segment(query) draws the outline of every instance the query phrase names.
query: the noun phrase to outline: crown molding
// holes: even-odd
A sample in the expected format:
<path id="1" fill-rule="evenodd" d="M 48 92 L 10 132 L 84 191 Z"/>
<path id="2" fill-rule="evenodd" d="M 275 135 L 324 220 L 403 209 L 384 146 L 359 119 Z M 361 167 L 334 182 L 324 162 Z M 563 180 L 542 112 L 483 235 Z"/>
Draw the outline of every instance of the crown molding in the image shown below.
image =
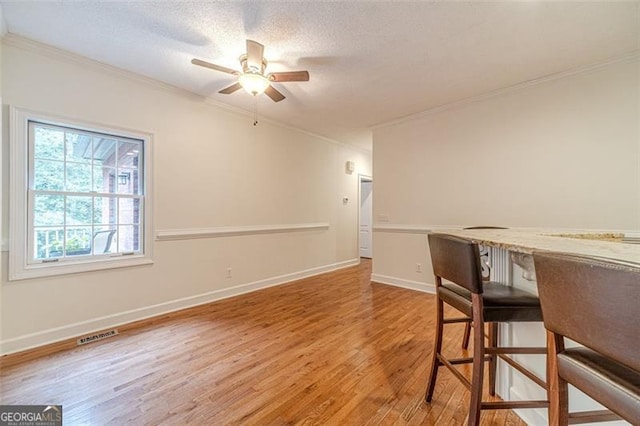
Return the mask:
<path id="1" fill-rule="evenodd" d="M 392 126 L 426 117 L 474 103 L 483 101 L 521 91 L 531 87 L 580 74 L 594 72 L 607 67 L 617 64 L 634 62 L 640 59 L 640 49 L 636 49 L 626 54 L 614 57 L 602 62 L 574 68 L 569 70 L 551 74 L 479 95 L 444 104 L 430 109 L 415 113 L 393 120 L 377 124 L 370 127 L 371 131 Z"/>
<path id="2" fill-rule="evenodd" d="M 50 58 L 60 60 L 96 70 L 127 80 L 148 85 L 174 94 L 193 99 L 203 98 L 203 97 L 187 90 L 138 74 L 65 50 L 37 41 L 20 36 L 9 32 L 2 40 L 3 45 L 17 48 L 46 56 Z"/>
<path id="3" fill-rule="evenodd" d="M 120 68 L 62 49 L 37 41 L 8 32 L 3 38 L 0 34 L 2 44 L 43 55 L 51 58 L 60 60 L 96 70 L 123 79 L 144 85 L 193 100 L 199 100 L 210 106 L 245 117 L 253 118 L 254 112 L 220 102 L 210 97 L 206 97 L 176 86 Z M 372 152 L 358 146 L 335 140 L 325 136 L 271 119 L 261 117 L 261 121 L 280 128 L 296 132 L 336 145 L 352 150 L 359 151 L 370 155 Z M 0 11 L 0 23 L 2 22 L 1 9 Z"/>

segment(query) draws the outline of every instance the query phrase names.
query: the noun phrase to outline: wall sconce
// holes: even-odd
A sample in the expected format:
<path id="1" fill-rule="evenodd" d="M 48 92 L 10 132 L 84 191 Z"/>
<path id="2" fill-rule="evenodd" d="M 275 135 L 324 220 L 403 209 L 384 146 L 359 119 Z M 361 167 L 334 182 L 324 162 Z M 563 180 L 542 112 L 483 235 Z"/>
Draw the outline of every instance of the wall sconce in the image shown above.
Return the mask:
<path id="1" fill-rule="evenodd" d="M 123 172 L 118 175 L 118 184 L 121 185 L 127 185 L 130 181 L 130 172 Z"/>
<path id="2" fill-rule="evenodd" d="M 345 169 L 346 173 L 351 174 L 355 171 L 355 163 L 352 161 L 347 161 L 345 167 Z"/>

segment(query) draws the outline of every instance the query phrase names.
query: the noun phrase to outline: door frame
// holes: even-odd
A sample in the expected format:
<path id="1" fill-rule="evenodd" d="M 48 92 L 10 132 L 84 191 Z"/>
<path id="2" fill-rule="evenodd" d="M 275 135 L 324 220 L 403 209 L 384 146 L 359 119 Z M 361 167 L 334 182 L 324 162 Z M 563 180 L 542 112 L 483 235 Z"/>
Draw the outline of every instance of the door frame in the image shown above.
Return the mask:
<path id="1" fill-rule="evenodd" d="M 360 231 L 361 219 L 362 183 L 365 182 L 369 182 L 373 183 L 373 179 L 372 176 L 363 174 L 358 174 L 358 200 L 357 204 L 358 208 L 357 233 L 357 243 L 358 259 L 360 259 Z M 371 220 L 371 252 L 372 256 L 371 259 L 373 259 L 373 201 L 372 199 Z M 373 184 L 372 186 L 372 197 L 373 195 Z"/>

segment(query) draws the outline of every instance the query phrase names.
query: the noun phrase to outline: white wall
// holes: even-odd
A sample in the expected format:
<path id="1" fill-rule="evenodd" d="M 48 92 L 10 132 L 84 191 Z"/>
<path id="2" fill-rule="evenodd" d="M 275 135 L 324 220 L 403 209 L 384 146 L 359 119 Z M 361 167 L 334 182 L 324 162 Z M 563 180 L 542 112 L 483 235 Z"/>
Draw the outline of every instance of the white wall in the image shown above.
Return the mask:
<path id="1" fill-rule="evenodd" d="M 2 105 L 2 74 L 3 52 L 2 38 L 6 35 L 6 24 L 4 19 L 2 7 L 0 5 L 0 105 Z M 5 158 L 4 145 L 0 146 L 0 199 L 3 199 L 4 189 L 4 182 L 6 182 L 4 175 L 4 171 L 6 168 L 3 163 L 3 158 Z M 2 288 L 0 285 L 0 343 L 3 339 L 3 337 L 2 293 Z M 1 109 L 0 112 L 0 135 L 4 135 L 4 119 Z M 4 238 L 3 227 L 0 225 L 0 247 Z M 0 277 L 4 276 L 4 268 L 0 256 Z M 4 206 L 0 211 L 0 224 L 1 224 L 4 212 Z"/>
<path id="2" fill-rule="evenodd" d="M 504 92 L 498 95 L 442 109 L 374 130 L 373 149 L 375 180 L 374 219 L 379 225 L 415 228 L 437 225 L 500 225 L 505 226 L 636 230 L 640 229 L 639 89 L 640 85 L 638 57 Z M 419 288 L 433 281 L 425 235 L 414 232 L 397 233 L 374 231 L 374 278 L 380 281 Z M 422 273 L 415 272 L 415 263 L 427 264 Z M 381 215 L 388 216 L 389 223 L 378 223 Z"/>
<path id="3" fill-rule="evenodd" d="M 3 117 L 9 105 L 101 124 L 153 133 L 154 232 L 165 230 L 265 225 L 329 223 L 328 230 L 154 242 L 154 265 L 39 279 L 7 282 L 6 267 L 2 275 L 2 326 L 3 352 L 10 352 L 189 305 L 357 262 L 357 202 L 342 203 L 343 195 L 357 201 L 358 172 L 371 174 L 370 154 L 302 132 L 264 121 L 254 128 L 251 117 L 209 104 L 200 97 L 160 85 L 93 62 L 12 36 L 4 39 L 2 70 Z M 3 205 L 3 235 L 7 235 L 7 187 L 5 178 Z M 359 169 L 353 175 L 345 174 L 344 165 L 347 160 L 355 161 Z M 3 151 L 7 152 L 8 136 L 5 124 Z M 233 270 L 232 279 L 225 278 L 228 266 Z M 4 251 L 2 260 L 5 267 L 8 255 Z M 8 168 L 5 154 L 3 168 Z"/>

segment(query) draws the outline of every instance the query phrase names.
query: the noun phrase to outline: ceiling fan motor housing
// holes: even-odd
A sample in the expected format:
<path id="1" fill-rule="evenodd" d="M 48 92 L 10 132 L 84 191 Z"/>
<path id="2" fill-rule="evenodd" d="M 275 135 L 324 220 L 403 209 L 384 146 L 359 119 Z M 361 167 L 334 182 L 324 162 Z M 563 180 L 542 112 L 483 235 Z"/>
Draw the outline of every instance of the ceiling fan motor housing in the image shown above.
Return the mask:
<path id="1" fill-rule="evenodd" d="M 263 57 L 259 68 L 254 65 L 249 63 L 247 59 L 247 54 L 242 54 L 239 59 L 244 73 L 251 73 L 263 75 L 265 70 L 268 63 Z"/>

